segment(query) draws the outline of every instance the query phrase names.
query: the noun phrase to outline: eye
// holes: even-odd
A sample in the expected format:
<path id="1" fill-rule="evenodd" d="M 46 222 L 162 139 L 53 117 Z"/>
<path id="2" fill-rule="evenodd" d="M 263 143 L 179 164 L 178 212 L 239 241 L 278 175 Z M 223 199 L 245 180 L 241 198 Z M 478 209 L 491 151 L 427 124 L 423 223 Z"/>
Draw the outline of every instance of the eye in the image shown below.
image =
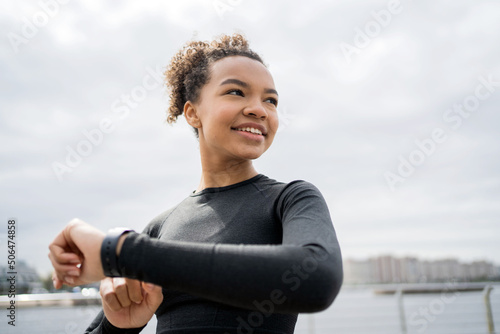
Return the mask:
<path id="1" fill-rule="evenodd" d="M 279 105 L 278 104 L 278 103 L 277 99 L 271 97 L 269 98 L 268 98 L 264 101 L 267 102 L 268 102 L 274 105 L 275 106 Z"/>
<path id="2" fill-rule="evenodd" d="M 227 90 L 226 94 L 231 95 L 235 95 L 244 96 L 243 92 L 239 89 L 232 89 L 228 91 Z"/>

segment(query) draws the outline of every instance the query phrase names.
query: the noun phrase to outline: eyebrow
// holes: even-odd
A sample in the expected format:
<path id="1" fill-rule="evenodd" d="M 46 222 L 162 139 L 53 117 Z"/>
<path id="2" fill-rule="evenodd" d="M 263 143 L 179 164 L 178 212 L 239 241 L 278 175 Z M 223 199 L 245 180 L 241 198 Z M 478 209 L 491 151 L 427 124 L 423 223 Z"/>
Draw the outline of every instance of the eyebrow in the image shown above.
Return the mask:
<path id="1" fill-rule="evenodd" d="M 221 83 L 220 86 L 228 84 L 235 84 L 245 88 L 249 88 L 249 84 L 240 80 L 236 79 L 227 79 Z M 274 89 L 270 88 L 266 88 L 265 90 L 264 88 L 265 93 L 270 93 L 275 94 L 279 96 L 278 92 Z"/>

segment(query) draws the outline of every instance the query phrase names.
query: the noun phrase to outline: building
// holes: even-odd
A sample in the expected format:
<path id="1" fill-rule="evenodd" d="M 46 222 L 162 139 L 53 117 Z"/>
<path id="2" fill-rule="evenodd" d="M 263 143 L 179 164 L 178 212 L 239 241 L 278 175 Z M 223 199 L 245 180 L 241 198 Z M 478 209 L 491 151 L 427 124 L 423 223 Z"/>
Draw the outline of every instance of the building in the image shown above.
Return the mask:
<path id="1" fill-rule="evenodd" d="M 39 292 L 43 290 L 42 286 L 42 282 L 36 270 L 28 266 L 25 262 L 21 260 L 17 260 L 15 271 L 15 294 L 21 294 Z M 4 266 L 0 266 L 0 295 L 8 295 L 11 285 L 10 281 L 8 279 L 14 274 L 9 274 L 10 270 Z"/>
<path id="2" fill-rule="evenodd" d="M 496 280 L 500 280 L 500 267 L 496 267 L 493 263 L 486 261 L 477 261 L 469 263 L 462 263 L 455 259 L 427 260 L 420 260 L 414 257 L 409 257 L 397 258 L 390 255 L 385 255 L 362 260 L 346 259 L 344 262 L 344 283 L 349 284 L 376 283 L 413 283 L 458 281 L 463 282 Z"/>

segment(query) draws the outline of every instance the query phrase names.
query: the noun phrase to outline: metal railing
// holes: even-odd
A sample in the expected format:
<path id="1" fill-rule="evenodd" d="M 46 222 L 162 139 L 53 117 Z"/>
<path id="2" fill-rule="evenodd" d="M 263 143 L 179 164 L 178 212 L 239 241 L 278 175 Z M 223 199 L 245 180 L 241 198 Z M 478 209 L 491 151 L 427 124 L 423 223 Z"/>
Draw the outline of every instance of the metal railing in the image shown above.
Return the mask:
<path id="1" fill-rule="evenodd" d="M 369 333 L 400 334 L 433 333 L 448 334 L 471 333 L 500 334 L 495 331 L 495 317 L 497 321 L 496 328 L 498 329 L 500 317 L 500 284 L 482 284 L 481 288 L 471 291 L 449 288 L 438 290 L 432 293 L 415 293 L 415 291 L 405 290 L 405 285 L 394 288 L 391 295 L 374 295 L 371 289 L 366 288 L 363 293 L 351 293 L 356 290 L 363 291 L 363 288 L 349 287 L 348 292 L 341 293 L 331 308 L 320 313 L 305 315 L 300 315 L 295 334 L 365 333 Z"/>
<path id="2" fill-rule="evenodd" d="M 488 328 L 488 334 L 495 334 L 495 329 L 492 310 L 491 303 L 490 295 L 494 287 L 490 285 L 486 285 L 484 288 L 482 293 L 486 311 L 486 320 Z M 403 299 L 404 291 L 401 286 L 396 292 L 396 296 L 398 303 L 399 314 L 400 316 L 401 334 L 408 334 L 408 329 L 407 324 L 404 307 L 404 303 Z"/>

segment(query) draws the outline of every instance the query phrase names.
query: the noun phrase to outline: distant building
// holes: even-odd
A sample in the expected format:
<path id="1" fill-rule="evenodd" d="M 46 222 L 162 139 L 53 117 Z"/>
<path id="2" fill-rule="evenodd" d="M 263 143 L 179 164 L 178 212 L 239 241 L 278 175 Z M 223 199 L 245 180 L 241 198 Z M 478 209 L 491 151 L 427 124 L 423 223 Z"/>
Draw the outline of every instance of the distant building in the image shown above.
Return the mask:
<path id="1" fill-rule="evenodd" d="M 344 282 L 348 284 L 375 283 L 409 283 L 432 282 L 442 282 L 457 281 L 466 282 L 484 280 L 496 280 L 500 279 L 500 268 L 487 261 L 477 261 L 470 263 L 462 263 L 455 259 L 445 259 L 432 261 L 426 260 L 422 260 L 412 257 L 395 258 L 389 255 L 385 255 L 363 260 L 346 259 L 344 262 Z"/>
<path id="2" fill-rule="evenodd" d="M 16 272 L 15 276 L 16 280 L 15 285 L 15 294 L 23 294 L 28 293 L 39 292 L 43 290 L 42 283 L 38 274 L 35 269 L 28 266 L 25 262 L 21 260 L 17 260 L 15 271 Z M 10 287 L 10 283 L 7 279 L 13 275 L 7 273 L 10 271 L 7 267 L 0 266 L 0 295 L 8 295 Z"/>

